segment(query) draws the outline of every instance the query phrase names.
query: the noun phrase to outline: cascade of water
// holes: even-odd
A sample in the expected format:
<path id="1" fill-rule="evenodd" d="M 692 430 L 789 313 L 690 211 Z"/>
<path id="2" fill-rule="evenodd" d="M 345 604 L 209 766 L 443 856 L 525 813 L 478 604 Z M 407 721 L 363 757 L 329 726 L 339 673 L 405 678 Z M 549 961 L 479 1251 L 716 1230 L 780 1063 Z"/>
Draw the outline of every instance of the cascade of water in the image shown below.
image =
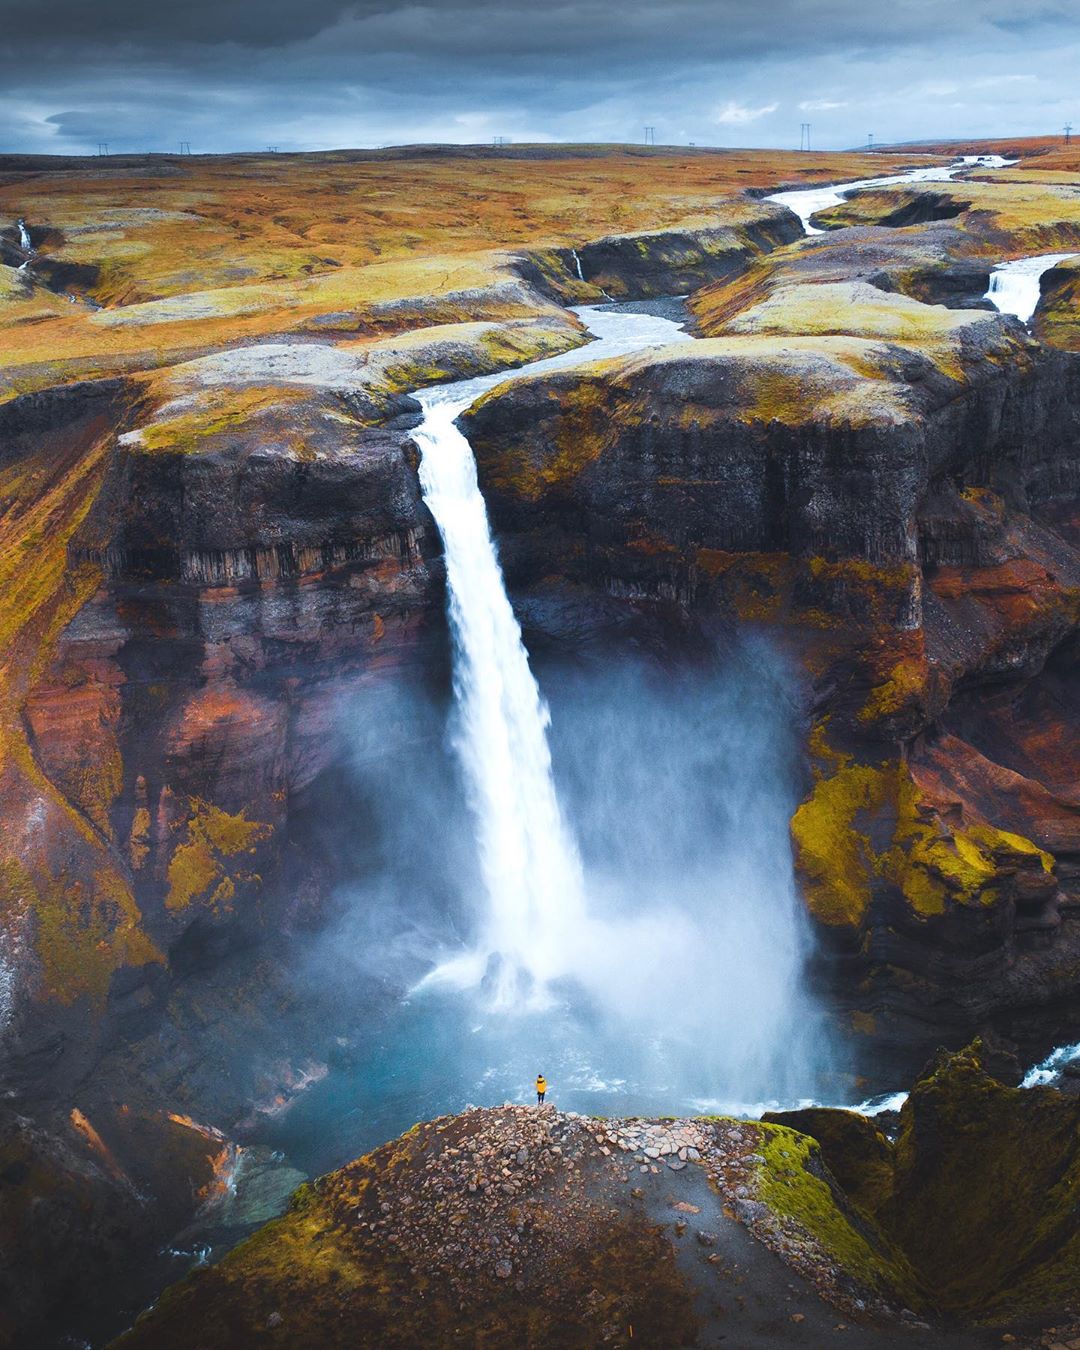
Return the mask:
<path id="1" fill-rule="evenodd" d="M 4 1031 L 11 1018 L 14 1006 L 15 996 L 15 972 L 13 964 L 7 959 L 4 953 L 0 950 L 0 1034 Z"/>
<path id="2" fill-rule="evenodd" d="M 24 219 L 20 218 L 17 222 L 17 227 L 19 231 L 20 241 L 20 245 L 24 252 L 32 254 L 34 251 L 29 233 Z"/>
<path id="3" fill-rule="evenodd" d="M 990 277 L 989 287 L 983 298 L 989 300 L 1002 313 L 1012 315 L 1027 324 L 1033 316 L 1041 297 L 1041 279 L 1044 273 L 1061 262 L 1076 255 L 1069 253 L 1059 253 L 1015 259 L 995 266 Z"/>
<path id="4" fill-rule="evenodd" d="M 576 248 L 571 250 L 575 266 L 577 278 L 584 283 L 585 279 L 583 273 L 582 264 Z"/>
<path id="5" fill-rule="evenodd" d="M 1046 1085 L 1054 1083 L 1063 1069 L 1068 1065 L 1080 1061 L 1080 1044 L 1071 1044 L 1056 1048 L 1048 1056 L 1028 1070 L 1021 1083 L 1021 1087 L 1028 1088 Z"/>
<path id="6" fill-rule="evenodd" d="M 432 978 L 474 984 L 487 976 L 496 1005 L 508 1006 L 543 998 L 545 981 L 556 975 L 586 916 L 581 866 L 573 839 L 562 816 L 552 776 L 548 736 L 549 713 L 531 671 L 518 624 L 506 594 L 471 448 L 455 420 L 482 392 L 507 378 L 500 374 L 419 392 L 425 418 L 413 436 L 421 451 L 420 484 L 444 543 L 454 655 L 454 681 L 458 718 L 456 747 L 468 789 L 487 901 L 485 928 L 476 951 L 443 964 Z M 579 312 L 596 341 L 586 348 L 525 366 L 520 375 L 688 339 L 677 323 L 654 315 L 605 312 L 583 307 Z"/>

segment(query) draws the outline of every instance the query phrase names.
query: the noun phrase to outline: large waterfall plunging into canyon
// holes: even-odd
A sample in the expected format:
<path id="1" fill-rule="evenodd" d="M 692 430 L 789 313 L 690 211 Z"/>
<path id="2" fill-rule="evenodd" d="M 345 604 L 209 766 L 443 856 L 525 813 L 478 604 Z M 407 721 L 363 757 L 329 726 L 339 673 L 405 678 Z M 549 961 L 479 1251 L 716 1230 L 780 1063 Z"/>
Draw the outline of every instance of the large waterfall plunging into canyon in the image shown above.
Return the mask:
<path id="1" fill-rule="evenodd" d="M 752 640 L 680 635 L 675 646 L 654 650 L 656 614 L 633 620 L 633 603 L 561 594 L 554 605 L 588 606 L 587 629 L 606 611 L 647 628 L 579 647 L 548 644 L 543 655 L 543 695 L 505 588 L 471 449 L 455 419 L 484 392 L 507 380 L 689 340 L 678 324 L 643 305 L 579 309 L 594 342 L 519 370 L 420 391 L 423 421 L 412 435 L 421 451 L 421 485 L 444 542 L 453 668 L 447 756 L 407 750 L 389 766 L 372 727 L 410 726 L 414 744 L 434 745 L 444 714 L 425 697 L 400 689 L 357 706 L 354 781 L 382 863 L 363 880 L 318 979 L 336 979 L 343 951 L 365 973 L 413 991 L 358 1041 L 350 1077 L 331 1077 L 293 1117 L 286 1150 L 305 1149 L 304 1119 L 319 1119 L 320 1166 L 334 1156 L 326 1122 L 364 1112 L 364 1139 L 377 1140 L 424 1114 L 522 1094 L 538 1069 L 545 1068 L 560 1106 L 613 1112 L 732 1107 L 796 1100 L 817 1091 L 827 1051 L 805 976 L 810 937 L 794 881 L 787 823 L 798 799 L 791 694 L 782 660 Z"/>
<path id="2" fill-rule="evenodd" d="M 426 499 L 444 540 L 451 626 L 455 645 L 454 681 L 459 717 L 457 743 L 475 819 L 479 857 L 489 905 L 484 949 L 440 972 L 445 976 L 478 974 L 492 960 L 496 1006 L 513 1006 L 525 992 L 536 996 L 557 968 L 558 957 L 584 919 L 581 865 L 561 813 L 554 786 L 547 738 L 548 712 L 532 674 L 519 628 L 503 585 L 470 447 L 453 420 L 465 405 L 452 397 L 430 399 L 416 439 L 422 450 L 421 479 Z"/>
<path id="3" fill-rule="evenodd" d="M 578 944 L 586 919 L 582 866 L 556 797 L 547 734 L 550 715 L 532 673 L 517 622 L 505 590 L 471 449 L 455 420 L 483 391 L 508 378 L 502 374 L 435 388 L 418 394 L 425 416 L 414 437 L 422 453 L 420 477 L 425 499 L 439 528 L 445 550 L 450 620 L 454 643 L 454 686 L 459 720 L 456 741 L 470 800 L 488 908 L 480 948 L 441 966 L 432 978 L 471 983 L 487 978 L 493 1005 L 504 1008 L 544 999 L 547 982 L 566 970 L 566 955 Z M 592 360 L 687 339 L 678 324 L 656 315 L 583 309 L 581 313 L 596 340 L 583 354 Z M 584 359 L 576 350 L 529 366 L 517 374 L 548 370 Z"/>
<path id="4" fill-rule="evenodd" d="M 347 882 L 342 924 L 312 958 L 319 986 L 382 988 L 386 1002 L 359 1009 L 343 1072 L 330 1074 L 274 1142 L 318 1171 L 420 1119 L 474 1102 L 522 1098 L 542 1067 L 562 1107 L 604 1113 L 756 1109 L 766 1103 L 855 1100 L 842 1030 L 836 1035 L 807 975 L 814 945 L 793 872 L 788 823 L 802 793 L 796 678 L 776 651 L 755 641 L 749 627 L 702 629 L 685 608 L 581 586 L 560 573 L 528 587 L 517 600 L 530 629 L 530 656 L 505 586 L 471 447 L 456 420 L 480 397 L 502 383 L 690 339 L 659 303 L 583 307 L 577 311 L 594 341 L 518 370 L 420 390 L 422 421 L 415 431 L 424 497 L 443 537 L 454 694 L 448 710 L 441 689 L 399 684 L 360 691 L 351 724 L 355 880 Z M 788 198 L 806 220 L 822 188 Z"/>

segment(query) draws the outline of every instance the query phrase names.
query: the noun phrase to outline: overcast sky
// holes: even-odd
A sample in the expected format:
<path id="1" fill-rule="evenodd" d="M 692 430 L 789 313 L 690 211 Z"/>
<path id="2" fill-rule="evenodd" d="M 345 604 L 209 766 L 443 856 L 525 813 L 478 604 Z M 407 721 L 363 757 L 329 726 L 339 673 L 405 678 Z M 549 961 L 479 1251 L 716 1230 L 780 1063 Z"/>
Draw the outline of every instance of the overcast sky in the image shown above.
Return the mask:
<path id="1" fill-rule="evenodd" d="M 313 149 L 434 141 L 639 141 L 652 124 L 657 143 L 798 147 L 800 122 L 810 121 L 815 149 L 863 144 L 869 131 L 879 140 L 1049 133 L 1080 119 L 1080 0 L 585 0 L 431 0 L 424 5 L 328 0 L 0 0 L 0 151 L 85 152 L 106 140 L 113 151 L 174 150 L 185 139 L 195 152 L 260 148 Z"/>

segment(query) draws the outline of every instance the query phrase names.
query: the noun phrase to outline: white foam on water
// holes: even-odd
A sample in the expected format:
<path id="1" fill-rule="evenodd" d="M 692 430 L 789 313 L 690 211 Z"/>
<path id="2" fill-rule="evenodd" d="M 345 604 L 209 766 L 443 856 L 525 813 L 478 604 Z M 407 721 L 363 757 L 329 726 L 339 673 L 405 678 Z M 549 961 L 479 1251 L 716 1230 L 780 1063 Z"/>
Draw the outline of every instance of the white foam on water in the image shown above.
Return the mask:
<path id="1" fill-rule="evenodd" d="M 1080 1061 L 1080 1042 L 1056 1048 L 1045 1058 L 1030 1069 L 1021 1082 L 1021 1087 L 1028 1088 L 1052 1084 L 1067 1064 Z"/>
<path id="2" fill-rule="evenodd" d="M 1069 258 L 1074 257 L 1076 253 L 1056 253 L 1015 259 L 996 265 L 991 274 L 989 287 L 983 298 L 989 300 L 1001 313 L 1012 315 L 1027 324 L 1033 316 L 1041 297 L 1041 279 L 1045 272 Z"/>

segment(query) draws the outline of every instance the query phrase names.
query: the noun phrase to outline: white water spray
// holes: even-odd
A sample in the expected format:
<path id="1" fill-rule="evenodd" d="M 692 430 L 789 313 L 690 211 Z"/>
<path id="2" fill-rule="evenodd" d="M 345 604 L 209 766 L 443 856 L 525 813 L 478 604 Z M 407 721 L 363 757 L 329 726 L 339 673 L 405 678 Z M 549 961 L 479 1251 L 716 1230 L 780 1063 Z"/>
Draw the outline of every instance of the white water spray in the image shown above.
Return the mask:
<path id="1" fill-rule="evenodd" d="M 15 996 L 15 969 L 13 963 L 7 959 L 4 953 L 0 950 L 0 1034 L 3 1033 L 11 1019 L 14 1008 Z"/>
<path id="2" fill-rule="evenodd" d="M 575 248 L 570 250 L 574 261 L 577 278 L 584 283 L 585 279 L 583 273 L 582 264 L 577 250 Z"/>
<path id="3" fill-rule="evenodd" d="M 23 251 L 32 255 L 34 251 L 28 229 L 24 219 L 20 218 L 17 222 L 20 240 L 20 245 Z"/>
<path id="4" fill-rule="evenodd" d="M 1031 321 L 1041 297 L 1041 279 L 1044 273 L 1065 260 L 1076 255 L 1072 253 L 1058 253 L 1016 259 L 995 266 L 991 274 L 989 287 L 983 298 L 989 300 L 1001 313 L 1015 316 L 1026 324 Z"/>
<path id="5" fill-rule="evenodd" d="M 1032 1067 L 1026 1074 L 1021 1083 L 1021 1087 L 1030 1088 L 1038 1086 L 1053 1085 L 1067 1065 L 1080 1061 L 1080 1043 L 1057 1047 L 1044 1059 Z"/>
<path id="6" fill-rule="evenodd" d="M 509 1007 L 543 999 L 546 983 L 563 971 L 586 919 L 583 874 L 575 843 L 562 816 L 552 775 L 548 737 L 549 713 L 531 671 L 518 624 L 506 593 L 469 442 L 454 423 L 481 393 L 508 379 L 504 373 L 420 391 L 424 420 L 413 436 L 421 451 L 420 482 L 444 543 L 454 655 L 454 682 L 459 722 L 456 746 L 466 780 L 487 901 L 486 928 L 476 951 L 444 963 L 429 979 L 472 985 L 487 977 L 495 1006 Z M 586 307 L 578 311 L 597 341 L 585 348 L 525 366 L 516 375 L 535 373 L 689 339 L 675 322 L 649 314 L 619 313 Z"/>

